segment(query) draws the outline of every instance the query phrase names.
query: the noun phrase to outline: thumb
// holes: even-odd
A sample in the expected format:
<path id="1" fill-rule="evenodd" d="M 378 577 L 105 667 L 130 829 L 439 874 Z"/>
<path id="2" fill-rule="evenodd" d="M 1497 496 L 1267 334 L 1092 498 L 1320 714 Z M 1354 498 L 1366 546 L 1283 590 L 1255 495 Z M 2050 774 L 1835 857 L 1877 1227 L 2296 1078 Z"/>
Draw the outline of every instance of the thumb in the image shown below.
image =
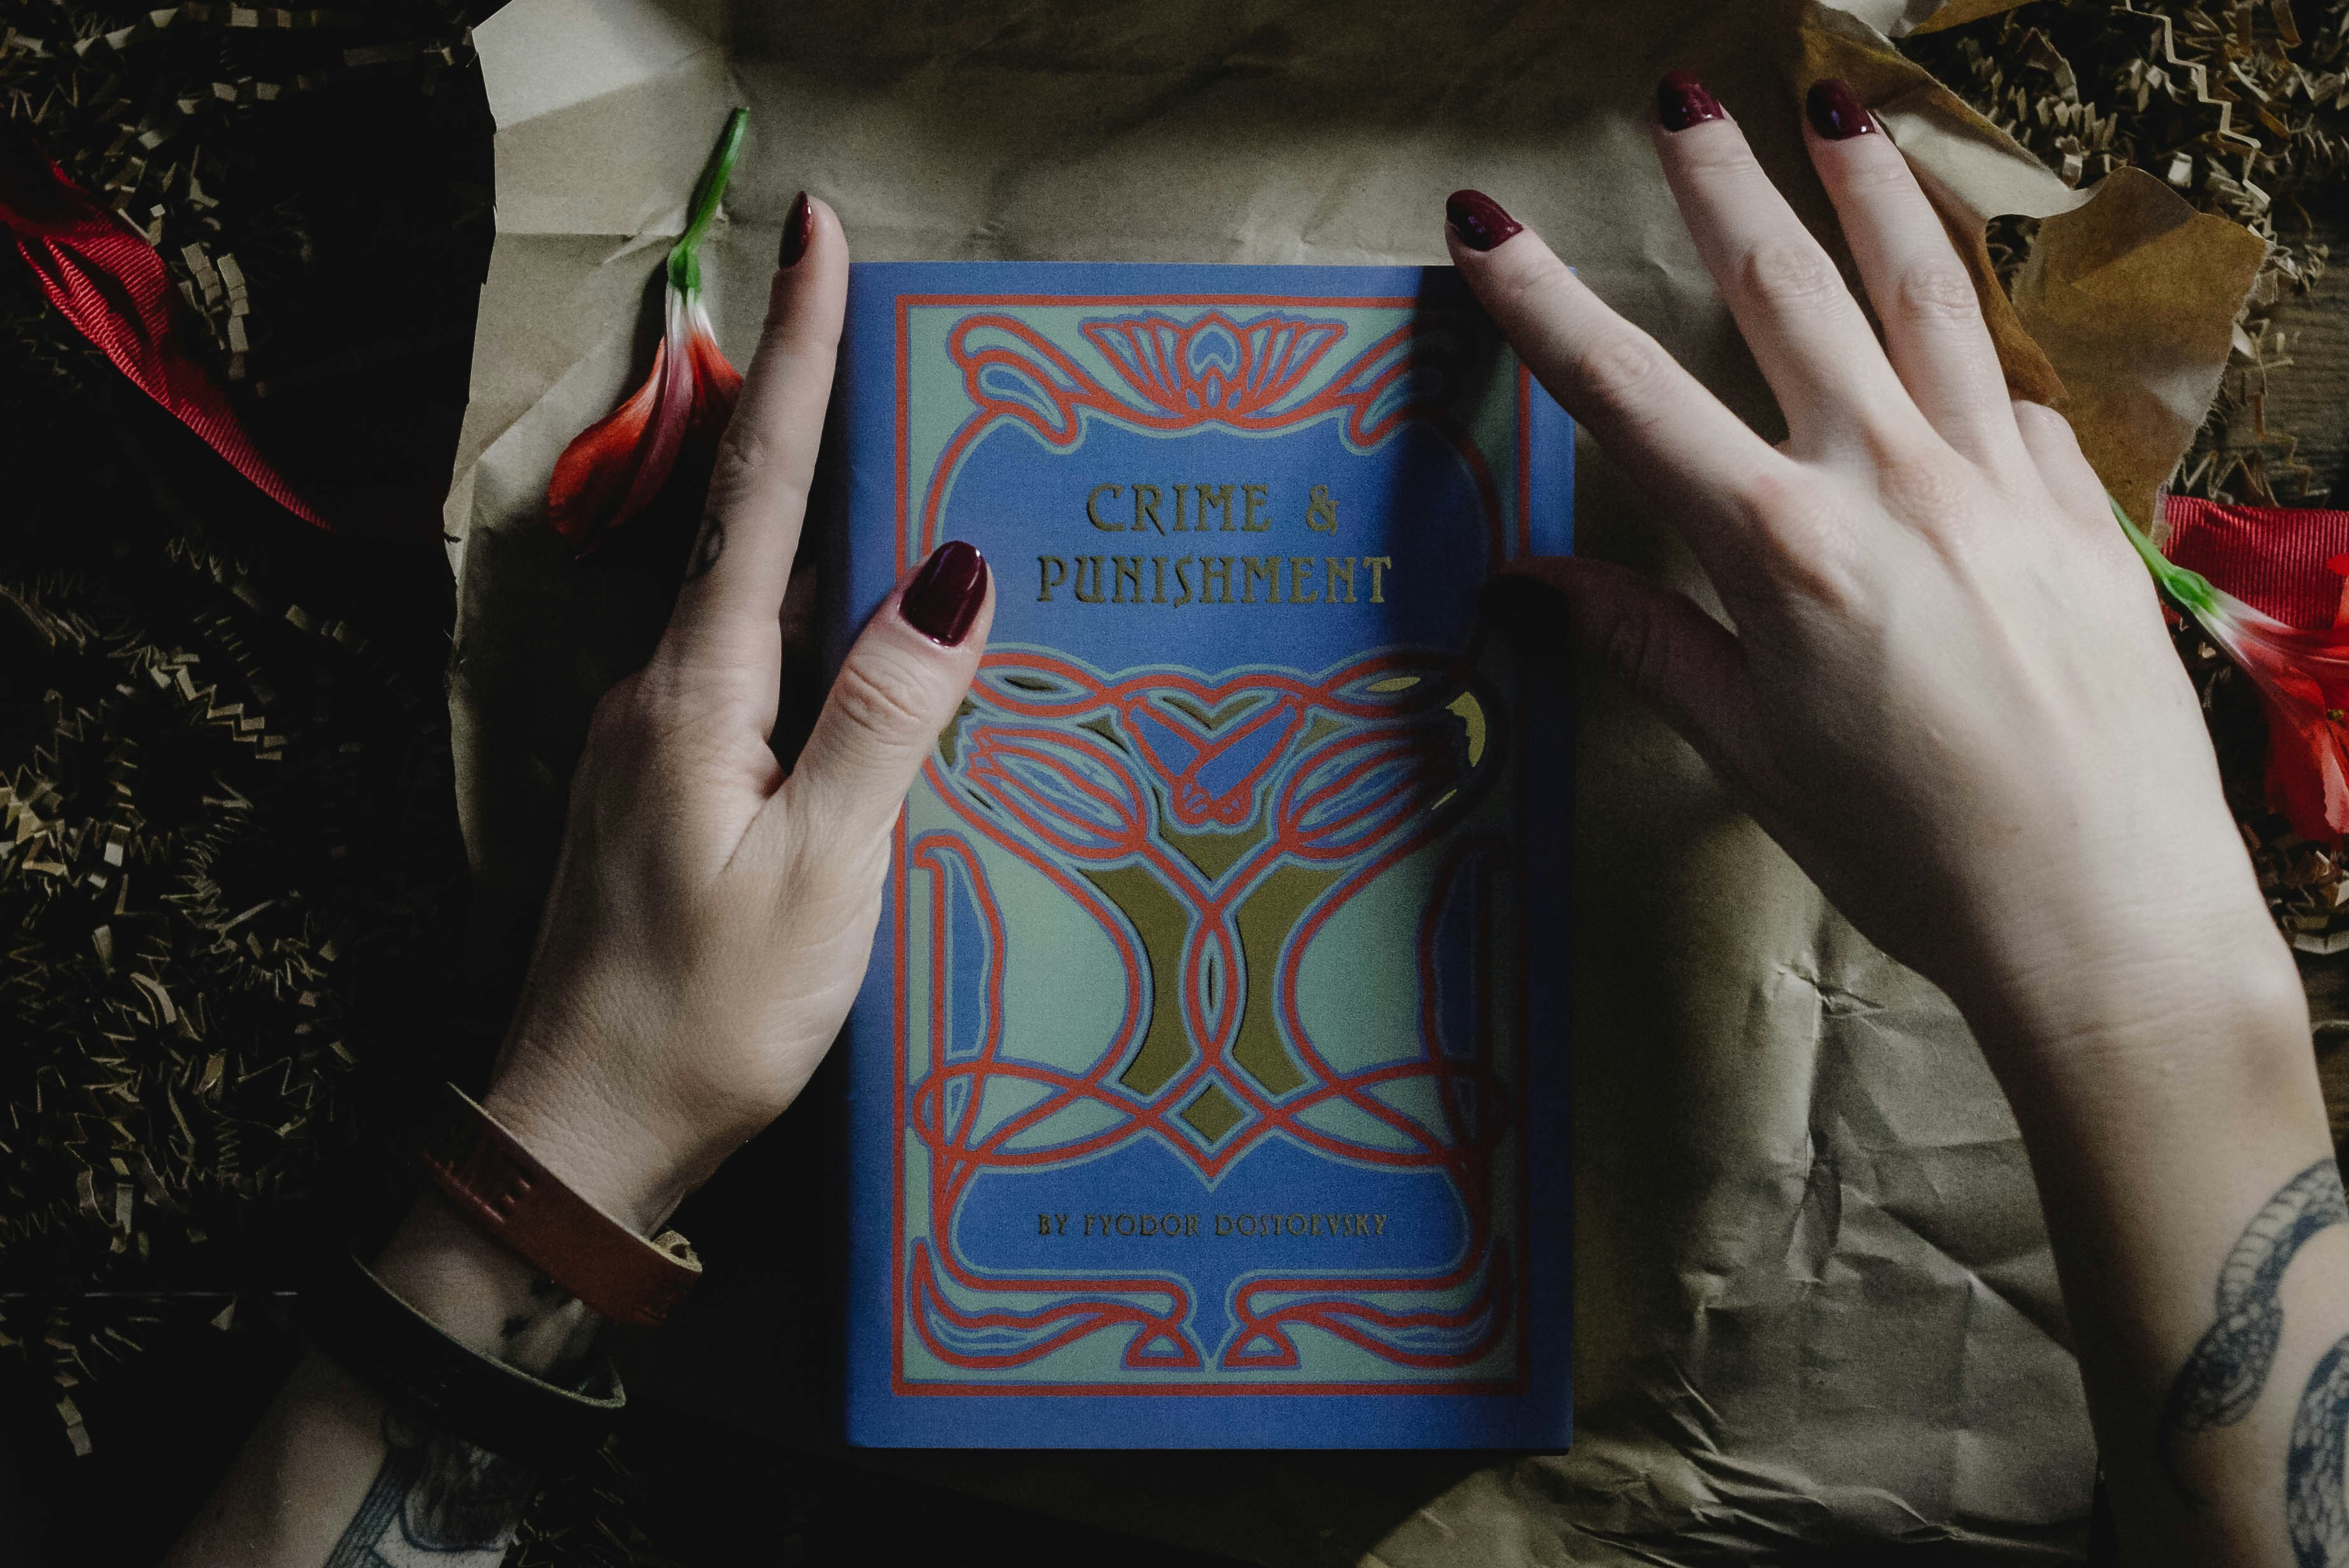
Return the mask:
<path id="1" fill-rule="evenodd" d="M 1573 649 L 1592 658 L 1657 711 L 1719 774 L 1737 779 L 1735 739 L 1750 711 L 1750 683 L 1738 638 L 1687 597 L 1615 563 L 1558 556 L 1527 560 L 1487 584 L 1483 603 L 1495 622 L 1514 636 L 1538 640 L 1557 636 L 1560 621 Z"/>
<path id="2" fill-rule="evenodd" d="M 850 846 L 878 838 L 894 824 L 909 787 L 942 731 L 966 696 L 978 664 L 994 608 L 991 576 L 978 549 L 957 540 L 936 550 L 894 600 L 876 613 L 848 652 L 785 789 L 806 821 L 823 823 L 826 833 Z"/>

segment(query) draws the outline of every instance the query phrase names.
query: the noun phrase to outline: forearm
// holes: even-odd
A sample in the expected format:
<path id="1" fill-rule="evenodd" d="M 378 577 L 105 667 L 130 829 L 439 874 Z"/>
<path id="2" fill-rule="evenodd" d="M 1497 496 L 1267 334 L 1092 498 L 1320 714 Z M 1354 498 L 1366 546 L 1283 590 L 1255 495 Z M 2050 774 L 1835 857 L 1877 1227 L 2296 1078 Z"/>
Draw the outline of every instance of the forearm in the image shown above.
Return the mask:
<path id="1" fill-rule="evenodd" d="M 488 1453 L 398 1408 L 330 1361 L 314 1353 L 305 1356 L 214 1494 L 168 1558 L 168 1568 L 366 1568 L 402 1554 L 378 1552 L 378 1542 L 424 1544 L 453 1564 L 502 1560 L 536 1480 L 526 1467 Z M 372 1265 L 386 1285 L 468 1346 L 533 1374 L 557 1376 L 584 1352 L 596 1324 L 585 1309 L 517 1257 L 477 1233 L 435 1196 L 421 1199 Z"/>
<path id="2" fill-rule="evenodd" d="M 2178 958 L 2167 976 L 2195 979 L 2174 998 L 2150 975 L 2103 1006 L 2110 1025 L 2097 1028 L 2079 1004 L 1978 1006 L 1978 1027 L 2013 1100 L 2037 1176 L 2125 1550 L 2132 1563 L 2349 1563 L 2349 1509 L 2344 1509 L 2341 1436 L 2349 1424 L 2349 1384 L 2330 1355 L 2349 1333 L 2349 1234 L 2302 1003 L 2282 946 L 2266 931 L 2234 961 Z M 2084 964 L 2074 970 L 2092 990 L 2100 971 Z"/>

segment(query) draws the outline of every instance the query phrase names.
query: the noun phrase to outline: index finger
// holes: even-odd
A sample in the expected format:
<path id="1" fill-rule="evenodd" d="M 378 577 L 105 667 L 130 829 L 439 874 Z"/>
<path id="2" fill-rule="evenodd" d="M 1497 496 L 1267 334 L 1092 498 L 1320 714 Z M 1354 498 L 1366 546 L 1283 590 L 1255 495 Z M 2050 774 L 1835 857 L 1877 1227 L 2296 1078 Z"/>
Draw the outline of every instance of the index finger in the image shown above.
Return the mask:
<path id="1" fill-rule="evenodd" d="M 1740 499 L 1791 476 L 1793 462 L 1764 441 L 1672 358 L 1652 337 L 1612 310 L 1571 272 L 1542 241 L 1479 192 L 1462 191 L 1447 202 L 1447 240 L 1463 276 L 1537 380 L 1621 462 L 1661 483 L 1682 504 L 1688 540 L 1711 571 L 1724 532 L 1750 526 Z"/>
<path id="2" fill-rule="evenodd" d="M 786 221 L 766 324 L 716 458 L 702 527 L 660 653 L 701 671 L 741 679 L 771 707 L 781 665 L 779 616 L 800 537 L 833 379 L 844 312 L 848 252 L 838 222 L 827 205 L 803 194 Z"/>

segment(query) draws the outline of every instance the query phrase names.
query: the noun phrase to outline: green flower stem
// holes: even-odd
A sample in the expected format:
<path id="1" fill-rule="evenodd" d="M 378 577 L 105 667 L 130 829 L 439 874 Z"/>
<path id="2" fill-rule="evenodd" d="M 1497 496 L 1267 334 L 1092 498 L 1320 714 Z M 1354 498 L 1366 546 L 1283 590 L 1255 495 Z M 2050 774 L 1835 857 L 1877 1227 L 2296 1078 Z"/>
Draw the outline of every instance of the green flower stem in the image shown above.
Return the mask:
<path id="1" fill-rule="evenodd" d="M 669 285 L 687 294 L 698 293 L 702 284 L 698 250 L 713 220 L 737 161 L 747 124 L 747 108 L 734 109 L 693 192 L 687 228 L 669 251 L 667 263 Z"/>
<path id="2" fill-rule="evenodd" d="M 2165 558 L 2109 492 L 2106 496 L 2114 516 L 2163 592 L 2206 628 L 2219 608 L 2217 590 L 2200 575 L 2178 566 Z"/>

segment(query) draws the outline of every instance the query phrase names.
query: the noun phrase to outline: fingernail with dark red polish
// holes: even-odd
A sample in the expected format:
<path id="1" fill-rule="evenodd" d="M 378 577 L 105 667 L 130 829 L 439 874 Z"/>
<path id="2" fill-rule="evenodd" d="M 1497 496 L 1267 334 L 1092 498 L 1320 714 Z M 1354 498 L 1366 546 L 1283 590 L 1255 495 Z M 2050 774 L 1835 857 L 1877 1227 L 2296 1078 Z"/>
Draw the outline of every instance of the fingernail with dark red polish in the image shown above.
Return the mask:
<path id="1" fill-rule="evenodd" d="M 780 243 L 777 264 L 779 270 L 786 270 L 793 266 L 804 254 L 812 234 L 813 219 L 812 204 L 804 190 L 798 195 L 785 220 Z"/>
<path id="2" fill-rule="evenodd" d="M 1489 251 L 1523 231 L 1523 227 L 1490 197 L 1470 188 L 1453 192 L 1446 204 L 1447 222 L 1471 249 L 1480 252 Z"/>
<path id="3" fill-rule="evenodd" d="M 1878 130 L 1877 122 L 1847 83 L 1837 78 L 1823 78 L 1814 84 L 1806 96 L 1806 108 L 1811 125 L 1822 138 L 1832 140 L 1842 140 Z"/>
<path id="4" fill-rule="evenodd" d="M 1665 75 L 1657 85 L 1657 111 L 1660 123 L 1669 131 L 1678 132 L 1696 124 L 1727 118 L 1724 109 L 1692 73 L 1675 70 Z"/>
<path id="5" fill-rule="evenodd" d="M 908 624 L 937 644 L 957 647 L 967 635 L 985 597 L 988 572 L 979 550 L 959 540 L 946 543 L 934 553 L 905 589 L 900 600 L 900 612 Z"/>

